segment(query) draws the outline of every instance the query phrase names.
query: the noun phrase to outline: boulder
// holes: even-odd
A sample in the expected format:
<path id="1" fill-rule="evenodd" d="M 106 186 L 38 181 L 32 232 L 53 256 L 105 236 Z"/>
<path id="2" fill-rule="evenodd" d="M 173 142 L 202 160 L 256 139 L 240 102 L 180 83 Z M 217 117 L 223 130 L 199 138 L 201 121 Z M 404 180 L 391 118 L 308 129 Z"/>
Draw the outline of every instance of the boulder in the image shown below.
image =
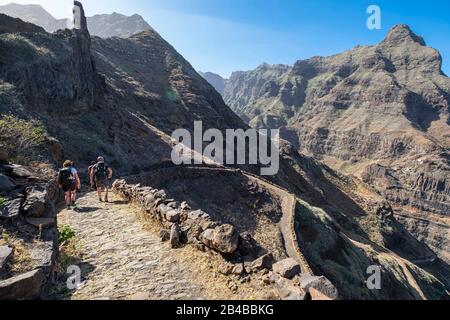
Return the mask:
<path id="1" fill-rule="evenodd" d="M 170 234 L 170 244 L 172 248 L 178 248 L 181 244 L 180 238 L 181 234 L 181 230 L 179 225 L 177 224 L 179 223 L 174 223 L 172 226 Z"/>
<path id="2" fill-rule="evenodd" d="M 18 276 L 16 276 L 0 282 L 0 300 L 27 300 L 36 299 L 40 297 L 43 286 L 44 285 L 45 277 L 43 270 L 40 268 Z"/>
<path id="3" fill-rule="evenodd" d="M 232 264 L 228 263 L 222 263 L 218 268 L 218 272 L 224 275 L 231 275 L 233 272 L 234 266 Z"/>
<path id="4" fill-rule="evenodd" d="M 164 241 L 169 241 L 171 236 L 171 232 L 169 230 L 165 230 L 165 229 L 160 231 L 160 235 L 161 241 L 166 242 Z"/>
<path id="5" fill-rule="evenodd" d="M 230 254 L 236 252 L 238 245 L 239 236 L 234 227 L 230 225 L 226 224 L 217 227 L 214 229 L 208 229 L 202 233 L 200 237 L 200 241 L 210 248 L 222 253 Z"/>
<path id="6" fill-rule="evenodd" d="M 0 246 L 0 275 L 4 270 L 4 268 L 9 259 L 11 258 L 13 253 L 13 249 L 7 246 Z"/>
<path id="7" fill-rule="evenodd" d="M 311 297 L 311 300 L 316 301 L 328 301 L 332 300 L 331 298 L 323 294 L 317 290 L 313 288 L 309 288 L 309 292 Z"/>
<path id="8" fill-rule="evenodd" d="M 245 269 L 243 264 L 242 263 L 238 263 L 240 264 L 235 265 L 232 270 L 232 272 L 234 275 L 238 275 L 239 276 L 244 274 L 245 273 Z"/>
<path id="9" fill-rule="evenodd" d="M 181 204 L 181 206 L 180 206 L 182 210 L 190 210 L 191 208 L 187 202 L 185 201 L 184 200 Z"/>
<path id="10" fill-rule="evenodd" d="M 316 290 L 327 297 L 332 300 L 336 300 L 339 296 L 337 288 L 324 276 L 316 276 L 304 275 L 300 277 L 300 284 L 301 288 L 311 291 L 310 292 L 312 296 L 311 289 L 312 288 Z"/>
<path id="11" fill-rule="evenodd" d="M 29 178 L 33 176 L 33 173 L 29 170 L 23 166 L 14 164 L 7 164 L 9 165 L 4 165 L 3 168 L 7 170 L 12 177 L 19 178 Z"/>
<path id="12" fill-rule="evenodd" d="M 174 209 L 178 209 L 179 205 L 180 204 L 176 201 L 172 201 L 171 203 L 170 201 L 167 205 L 169 208 Z"/>
<path id="13" fill-rule="evenodd" d="M 165 213 L 165 217 L 167 221 L 172 222 L 176 222 L 180 220 L 180 212 L 172 209 Z"/>
<path id="14" fill-rule="evenodd" d="M 143 204 L 145 209 L 147 210 L 151 210 L 155 202 L 155 196 L 154 198 L 153 194 L 149 193 L 148 195 L 147 193 L 143 199 Z"/>
<path id="15" fill-rule="evenodd" d="M 252 271 L 260 271 L 264 269 L 271 270 L 274 262 L 274 258 L 272 254 L 269 253 L 255 260 L 251 263 L 250 267 Z"/>
<path id="16" fill-rule="evenodd" d="M 287 279 L 291 279 L 302 272 L 299 264 L 294 259 L 290 258 L 287 259 L 283 260 L 273 264 L 273 272 L 274 272 Z"/>
<path id="17" fill-rule="evenodd" d="M 198 224 L 192 223 L 191 224 L 192 220 L 187 223 L 191 226 L 186 230 L 187 240 L 190 243 L 195 243 L 198 241 L 203 230 L 202 229 Z"/>
<path id="18" fill-rule="evenodd" d="M 260 249 L 256 241 L 253 237 L 249 232 L 245 232 L 240 235 L 238 244 L 239 252 L 244 256 L 250 257 L 253 259 L 257 257 L 259 253 Z"/>
<path id="19" fill-rule="evenodd" d="M 12 219 L 18 217 L 21 211 L 21 205 L 24 199 L 20 198 L 16 198 L 8 201 L 2 206 L 4 207 L 0 207 L 0 218 L 5 219 Z"/>
<path id="20" fill-rule="evenodd" d="M 299 287 L 295 285 L 292 281 L 285 278 L 275 273 L 270 273 L 270 281 L 273 283 L 278 295 L 281 300 L 306 300 L 307 296 L 306 291 Z"/>
<path id="21" fill-rule="evenodd" d="M 164 190 L 160 190 L 156 192 L 155 192 L 154 196 L 156 197 L 154 198 L 163 199 L 163 200 L 167 199 L 167 195 L 165 191 Z"/>
<path id="22" fill-rule="evenodd" d="M 26 200 L 23 206 L 23 209 L 26 216 L 30 217 L 34 217 L 38 218 L 46 216 L 48 217 L 53 215 L 53 210 L 47 196 L 47 189 L 45 185 L 39 184 L 40 185 L 35 185 L 31 187 L 27 188 L 27 195 Z"/>
<path id="23" fill-rule="evenodd" d="M 117 181 L 116 179 L 112 185 L 112 188 L 118 190 L 122 189 L 126 185 L 126 181 L 122 179 L 118 179 Z"/>
<path id="24" fill-rule="evenodd" d="M 161 216 L 165 217 L 166 213 L 171 209 L 164 204 L 159 204 L 157 208 L 158 208 L 158 212 L 162 215 Z"/>
<path id="25" fill-rule="evenodd" d="M 6 176 L 2 174 L 0 174 L 0 192 L 8 193 L 9 191 L 13 190 L 16 186 L 13 180 Z"/>
<path id="26" fill-rule="evenodd" d="M 40 242 L 38 243 L 30 249 L 30 254 L 31 258 L 36 266 L 43 269 L 44 273 L 50 272 L 51 267 L 53 266 L 56 259 L 56 254 L 57 250 L 54 246 L 54 244 L 51 240 L 46 242 Z"/>
<path id="27" fill-rule="evenodd" d="M 195 210 L 197 211 L 192 211 L 188 213 L 188 218 L 193 220 L 200 219 L 210 219 L 210 215 L 207 213 L 201 210 Z"/>

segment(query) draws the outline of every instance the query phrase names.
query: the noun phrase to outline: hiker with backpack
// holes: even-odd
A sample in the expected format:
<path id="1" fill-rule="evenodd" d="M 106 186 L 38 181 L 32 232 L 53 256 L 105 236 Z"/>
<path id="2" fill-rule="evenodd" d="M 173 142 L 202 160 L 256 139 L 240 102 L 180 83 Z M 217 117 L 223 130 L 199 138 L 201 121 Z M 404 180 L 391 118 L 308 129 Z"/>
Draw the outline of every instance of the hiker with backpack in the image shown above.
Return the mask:
<path id="1" fill-rule="evenodd" d="M 76 169 L 74 170 L 72 161 L 66 160 L 63 165 L 63 169 L 61 169 L 58 175 L 58 183 L 59 187 L 64 191 L 65 197 L 65 202 L 68 210 L 71 205 L 75 206 L 76 196 L 76 190 L 81 188 L 81 184 Z"/>
<path id="2" fill-rule="evenodd" d="M 95 183 L 100 202 L 103 202 L 102 196 L 102 192 L 105 191 L 105 196 L 104 201 L 108 203 L 108 183 L 112 176 L 113 172 L 111 168 L 106 164 L 103 157 L 98 157 L 96 165 L 92 168 L 91 173 L 91 182 Z"/>

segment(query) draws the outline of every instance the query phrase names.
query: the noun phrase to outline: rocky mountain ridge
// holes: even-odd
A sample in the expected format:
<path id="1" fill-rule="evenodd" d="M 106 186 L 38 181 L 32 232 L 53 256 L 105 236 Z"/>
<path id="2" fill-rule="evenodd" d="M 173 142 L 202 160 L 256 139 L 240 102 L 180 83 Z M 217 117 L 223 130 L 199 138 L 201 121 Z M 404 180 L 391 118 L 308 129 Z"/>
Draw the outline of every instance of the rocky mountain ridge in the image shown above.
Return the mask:
<path id="1" fill-rule="evenodd" d="M 354 175 L 371 185 L 391 202 L 400 220 L 419 239 L 426 242 L 439 256 L 448 262 L 450 258 L 448 249 L 449 229 L 448 217 L 450 200 L 449 186 L 450 108 L 450 80 L 441 70 L 442 58 L 435 49 L 427 47 L 423 38 L 416 35 L 407 25 L 396 25 L 380 44 L 372 46 L 360 46 L 338 55 L 300 60 L 292 66 L 273 66 L 265 64 L 252 71 L 234 73 L 228 81 L 224 94 L 225 101 L 238 115 L 252 126 L 259 128 L 281 128 L 283 138 L 291 142 L 298 150 L 315 158 L 346 174 Z"/>
<path id="2" fill-rule="evenodd" d="M 126 16 L 119 13 L 114 12 L 111 14 L 103 14 L 95 15 L 91 17 L 87 17 L 88 26 L 90 34 L 98 37 L 107 38 L 115 36 L 125 38 L 146 30 L 152 30 L 151 26 L 139 15 Z M 42 27 L 47 31 L 51 33 L 71 27 L 71 19 L 57 19 L 52 16 L 40 5 L 23 5 L 12 3 L 4 6 L 0 6 L 0 13 L 2 13 Z"/>

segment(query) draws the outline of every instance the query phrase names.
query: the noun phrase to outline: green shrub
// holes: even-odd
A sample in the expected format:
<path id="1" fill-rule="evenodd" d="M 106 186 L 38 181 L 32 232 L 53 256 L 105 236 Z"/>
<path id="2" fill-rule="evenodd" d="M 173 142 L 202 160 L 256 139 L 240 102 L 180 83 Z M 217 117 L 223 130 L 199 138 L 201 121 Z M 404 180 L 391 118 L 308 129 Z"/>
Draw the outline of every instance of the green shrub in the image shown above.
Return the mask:
<path id="1" fill-rule="evenodd" d="M 0 198 L 0 209 L 3 208 L 3 207 L 7 200 L 5 198 L 1 197 Z"/>
<path id="2" fill-rule="evenodd" d="M 167 93 L 166 91 L 167 97 L 171 102 L 178 103 L 180 102 L 180 98 L 178 92 L 173 89 L 169 88 L 171 89 L 167 89 Z"/>
<path id="3" fill-rule="evenodd" d="M 64 225 L 60 225 L 62 226 L 58 226 L 58 240 L 61 246 L 62 245 L 67 244 L 69 241 L 75 237 L 75 232 L 70 226 Z"/>

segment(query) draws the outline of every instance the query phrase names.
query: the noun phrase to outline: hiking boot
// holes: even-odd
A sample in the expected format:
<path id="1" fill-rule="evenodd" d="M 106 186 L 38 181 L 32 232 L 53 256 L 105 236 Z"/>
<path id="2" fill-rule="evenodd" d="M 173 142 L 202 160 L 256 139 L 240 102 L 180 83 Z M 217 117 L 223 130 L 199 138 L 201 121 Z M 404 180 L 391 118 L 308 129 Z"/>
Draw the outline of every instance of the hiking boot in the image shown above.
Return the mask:
<path id="1" fill-rule="evenodd" d="M 110 202 L 108 200 L 108 196 L 107 198 L 106 196 L 104 201 L 107 203 Z"/>
<path id="2" fill-rule="evenodd" d="M 102 202 L 103 202 L 103 201 L 101 197 L 99 197 L 99 201 Z"/>
<path id="3" fill-rule="evenodd" d="M 68 209 L 66 210 L 70 210 L 71 209 L 71 205 L 69 203 L 66 208 Z"/>

